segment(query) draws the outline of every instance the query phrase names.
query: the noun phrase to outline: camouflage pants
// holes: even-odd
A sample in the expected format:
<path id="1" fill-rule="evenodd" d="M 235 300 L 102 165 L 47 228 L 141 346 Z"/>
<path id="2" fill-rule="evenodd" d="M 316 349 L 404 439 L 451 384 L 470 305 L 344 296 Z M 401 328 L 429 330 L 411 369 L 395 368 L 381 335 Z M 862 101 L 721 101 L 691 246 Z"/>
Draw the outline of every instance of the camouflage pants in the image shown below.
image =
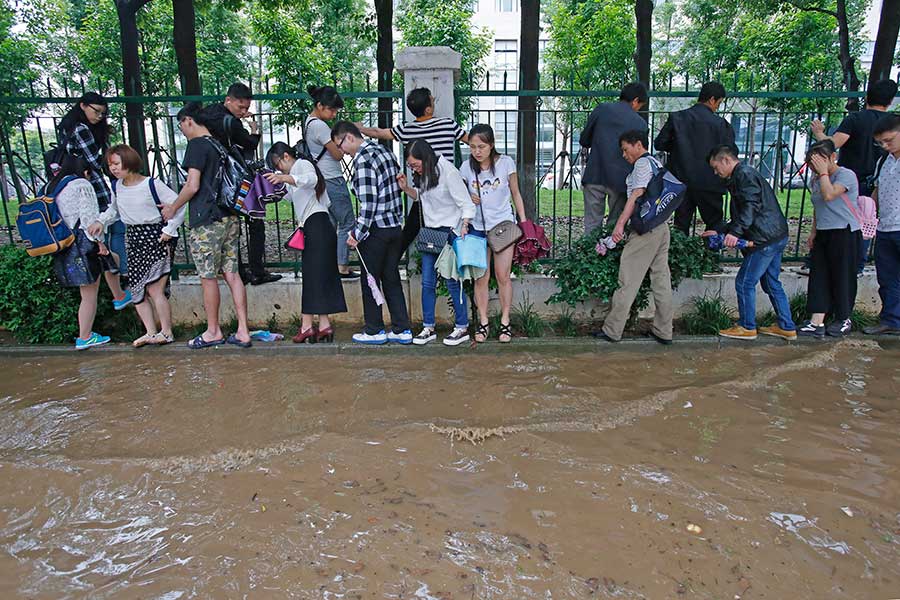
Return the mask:
<path id="1" fill-rule="evenodd" d="M 224 273 L 238 273 L 238 250 L 240 230 L 240 225 L 237 217 L 229 216 L 208 225 L 199 226 L 190 230 L 190 251 L 199 277 L 207 279 L 215 279 L 220 271 Z"/>

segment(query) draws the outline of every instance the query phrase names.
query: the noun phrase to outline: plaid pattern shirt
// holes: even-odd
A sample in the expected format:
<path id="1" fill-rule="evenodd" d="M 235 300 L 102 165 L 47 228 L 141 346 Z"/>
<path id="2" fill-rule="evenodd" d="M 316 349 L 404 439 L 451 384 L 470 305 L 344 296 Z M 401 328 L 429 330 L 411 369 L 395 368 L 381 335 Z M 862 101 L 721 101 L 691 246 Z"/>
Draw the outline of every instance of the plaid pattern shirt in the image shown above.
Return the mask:
<path id="1" fill-rule="evenodd" d="M 64 146 L 67 153 L 80 157 L 87 161 L 91 167 L 90 180 L 96 194 L 101 212 L 107 209 L 112 195 L 104 179 L 102 162 L 105 149 L 98 144 L 89 128 L 84 123 L 80 123 L 69 133 L 65 134 Z"/>
<path id="2" fill-rule="evenodd" d="M 359 203 L 359 214 L 354 234 L 356 240 L 361 241 L 367 237 L 370 227 L 374 225 L 381 228 L 401 227 L 403 216 L 402 194 L 396 178 L 399 173 L 399 166 L 392 152 L 381 145 L 373 142 L 366 142 L 359 148 L 353 163 L 354 169 L 351 185 Z"/>

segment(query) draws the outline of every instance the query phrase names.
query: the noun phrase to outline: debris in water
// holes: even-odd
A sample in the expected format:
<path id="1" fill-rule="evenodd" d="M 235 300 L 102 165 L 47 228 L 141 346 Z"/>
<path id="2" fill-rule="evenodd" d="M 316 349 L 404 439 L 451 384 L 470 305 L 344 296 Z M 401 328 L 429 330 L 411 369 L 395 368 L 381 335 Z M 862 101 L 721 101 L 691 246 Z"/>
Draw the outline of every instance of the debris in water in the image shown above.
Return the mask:
<path id="1" fill-rule="evenodd" d="M 466 441 L 476 444 L 480 443 L 493 436 L 504 438 L 508 435 L 525 431 L 522 427 L 499 426 L 491 428 L 477 427 L 467 427 L 463 428 L 455 427 L 443 427 L 430 424 L 431 431 L 448 436 L 451 440 L 460 441 Z"/>
<path id="2" fill-rule="evenodd" d="M 692 534 L 701 535 L 703 531 L 701 527 L 697 525 L 692 523 L 688 523 L 686 527 L 686 530 Z"/>
<path id="3" fill-rule="evenodd" d="M 841 507 L 841 511 L 849 517 L 854 517 L 854 514 L 851 508 L 847 506 L 843 506 L 845 507 Z"/>
<path id="4" fill-rule="evenodd" d="M 687 400 L 683 406 L 684 409 L 692 408 L 693 406 L 692 402 L 688 401 Z"/>

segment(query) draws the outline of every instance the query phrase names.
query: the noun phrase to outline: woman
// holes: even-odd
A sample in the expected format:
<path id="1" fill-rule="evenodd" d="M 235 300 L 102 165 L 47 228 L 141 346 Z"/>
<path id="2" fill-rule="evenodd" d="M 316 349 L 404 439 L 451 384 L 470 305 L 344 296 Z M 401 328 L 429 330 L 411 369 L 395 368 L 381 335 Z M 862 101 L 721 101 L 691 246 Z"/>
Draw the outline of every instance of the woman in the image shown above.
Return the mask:
<path id="1" fill-rule="evenodd" d="M 424 227 L 446 232 L 448 244 L 458 235 L 463 238 L 467 234 L 470 221 L 474 216 L 475 208 L 459 171 L 443 157 L 438 157 L 429 143 L 423 140 L 416 140 L 407 147 L 407 164 L 413 173 L 413 187 L 409 186 L 406 176 L 400 173 L 397 178 L 401 188 L 410 198 L 419 200 Z M 435 311 L 437 276 L 436 266 L 438 254 L 422 252 L 422 297 L 423 329 L 413 340 L 414 344 L 423 345 L 435 340 Z M 467 303 L 458 280 L 450 279 L 447 283 L 455 314 L 455 328 L 443 341 L 444 345 L 455 346 L 469 340 Z"/>
<path id="2" fill-rule="evenodd" d="M 474 230 L 483 235 L 504 221 L 525 220 L 524 204 L 519 188 L 515 162 L 510 157 L 497 153 L 493 129 L 487 124 L 478 124 L 473 127 L 468 136 L 471 153 L 470 159 L 459 169 L 466 182 L 473 201 L 480 209 L 476 211 Z M 485 342 L 489 336 L 488 304 L 491 256 L 493 258 L 493 267 L 498 286 L 498 291 L 501 307 L 501 318 L 498 336 L 500 342 L 507 343 L 511 341 L 510 314 L 512 299 L 511 271 L 515 244 L 497 253 L 488 248 L 489 267 L 483 276 L 475 282 L 475 300 L 479 318 L 479 325 L 474 336 L 477 342 Z M 515 216 L 511 203 L 511 199 L 515 207 Z"/>
<path id="3" fill-rule="evenodd" d="M 89 166 L 89 180 L 95 192 L 100 211 L 105 211 L 108 207 L 111 195 L 103 176 L 103 159 L 105 151 L 109 144 L 108 103 L 104 97 L 94 92 L 86 92 L 62 119 L 58 127 L 60 142 L 66 154 L 82 158 Z M 130 290 L 123 291 L 120 280 L 120 274 L 127 275 L 128 271 L 124 237 L 126 229 L 121 221 L 116 221 L 109 229 L 106 242 L 111 250 L 119 259 L 118 267 L 111 259 L 102 261 L 105 279 L 113 295 L 113 305 L 116 310 L 122 310 L 133 300 Z"/>
<path id="4" fill-rule="evenodd" d="M 276 142 L 267 152 L 266 161 L 270 168 L 281 173 L 268 173 L 264 175 L 272 184 L 283 183 L 287 185 L 298 223 L 303 229 L 305 241 L 302 264 L 301 328 L 293 338 L 294 343 L 315 343 L 321 341 L 333 342 L 334 338 L 334 329 L 329 319 L 329 314 L 347 312 L 341 279 L 337 269 L 336 244 L 336 234 L 328 215 L 329 198 L 324 177 L 314 164 L 304 159 L 299 159 L 294 149 L 283 142 Z M 318 314 L 318 328 L 314 326 L 313 316 Z"/>
<path id="5" fill-rule="evenodd" d="M 96 311 L 100 276 L 103 271 L 101 255 L 109 256 L 109 251 L 99 239 L 90 233 L 89 226 L 98 220 L 99 210 L 97 198 L 89 180 L 90 168 L 87 162 L 76 156 L 68 155 L 63 160 L 56 174 L 48 183 L 46 188 L 50 193 L 57 188 L 66 176 L 75 176 L 56 196 L 55 201 L 65 222 L 75 234 L 75 242 L 65 250 L 53 255 L 53 269 L 61 286 L 79 288 L 81 299 L 78 315 L 79 336 L 75 341 L 76 351 L 108 343 L 110 338 L 92 331 Z"/>
<path id="6" fill-rule="evenodd" d="M 827 335 L 837 337 L 847 335 L 851 329 L 851 315 L 857 291 L 856 271 L 861 234 L 857 216 L 858 181 L 853 171 L 837 165 L 836 148 L 831 140 L 823 140 L 812 145 L 807 152 L 807 163 L 815 178 L 810 187 L 814 213 L 812 228 L 807 243 L 811 251 L 807 307 L 812 317 L 798 331 L 799 335 L 821 338 Z M 830 314 L 832 321 L 826 328 L 825 316 Z"/>
<path id="7" fill-rule="evenodd" d="M 162 182 L 141 175 L 142 161 L 137 152 L 129 146 L 122 144 L 111 147 L 106 154 L 106 161 L 110 172 L 114 178 L 112 200 L 109 207 L 88 231 L 98 236 L 102 228 L 119 219 L 126 224 L 126 257 L 131 266 L 130 287 L 133 297 L 133 303 L 146 330 L 145 334 L 133 341 L 134 348 L 149 344 L 162 345 L 174 342 L 170 307 L 168 299 L 169 277 L 178 229 L 184 221 L 186 205 L 177 211 L 175 218 L 165 224 L 161 215 L 162 204 L 173 204 L 178 195 Z M 153 308 L 159 317 L 160 330 L 157 331 Z M 152 304 L 144 301 L 149 294 Z"/>
<path id="8" fill-rule="evenodd" d="M 331 202 L 329 209 L 332 219 L 337 228 L 337 259 L 338 269 L 342 280 L 353 280 L 359 276 L 351 271 L 349 264 L 350 249 L 346 242 L 349 233 L 354 227 L 355 215 L 346 181 L 343 175 L 342 160 L 344 154 L 331 139 L 331 129 L 326 122 L 336 118 L 337 114 L 344 106 L 342 98 L 332 86 L 309 86 L 308 91 L 316 104 L 305 122 L 305 140 L 312 158 L 324 177 L 329 198 Z"/>

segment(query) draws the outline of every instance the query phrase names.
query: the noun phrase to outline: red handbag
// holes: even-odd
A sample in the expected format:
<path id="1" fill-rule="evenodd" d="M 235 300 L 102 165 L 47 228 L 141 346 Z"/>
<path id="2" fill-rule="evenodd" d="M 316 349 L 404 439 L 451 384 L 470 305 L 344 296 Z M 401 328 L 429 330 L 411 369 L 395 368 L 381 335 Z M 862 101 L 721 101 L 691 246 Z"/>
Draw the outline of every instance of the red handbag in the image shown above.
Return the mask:
<path id="1" fill-rule="evenodd" d="M 285 243 L 285 249 L 289 250 L 302 251 L 305 247 L 305 239 L 304 232 L 302 227 L 298 227 L 291 235 Z"/>

